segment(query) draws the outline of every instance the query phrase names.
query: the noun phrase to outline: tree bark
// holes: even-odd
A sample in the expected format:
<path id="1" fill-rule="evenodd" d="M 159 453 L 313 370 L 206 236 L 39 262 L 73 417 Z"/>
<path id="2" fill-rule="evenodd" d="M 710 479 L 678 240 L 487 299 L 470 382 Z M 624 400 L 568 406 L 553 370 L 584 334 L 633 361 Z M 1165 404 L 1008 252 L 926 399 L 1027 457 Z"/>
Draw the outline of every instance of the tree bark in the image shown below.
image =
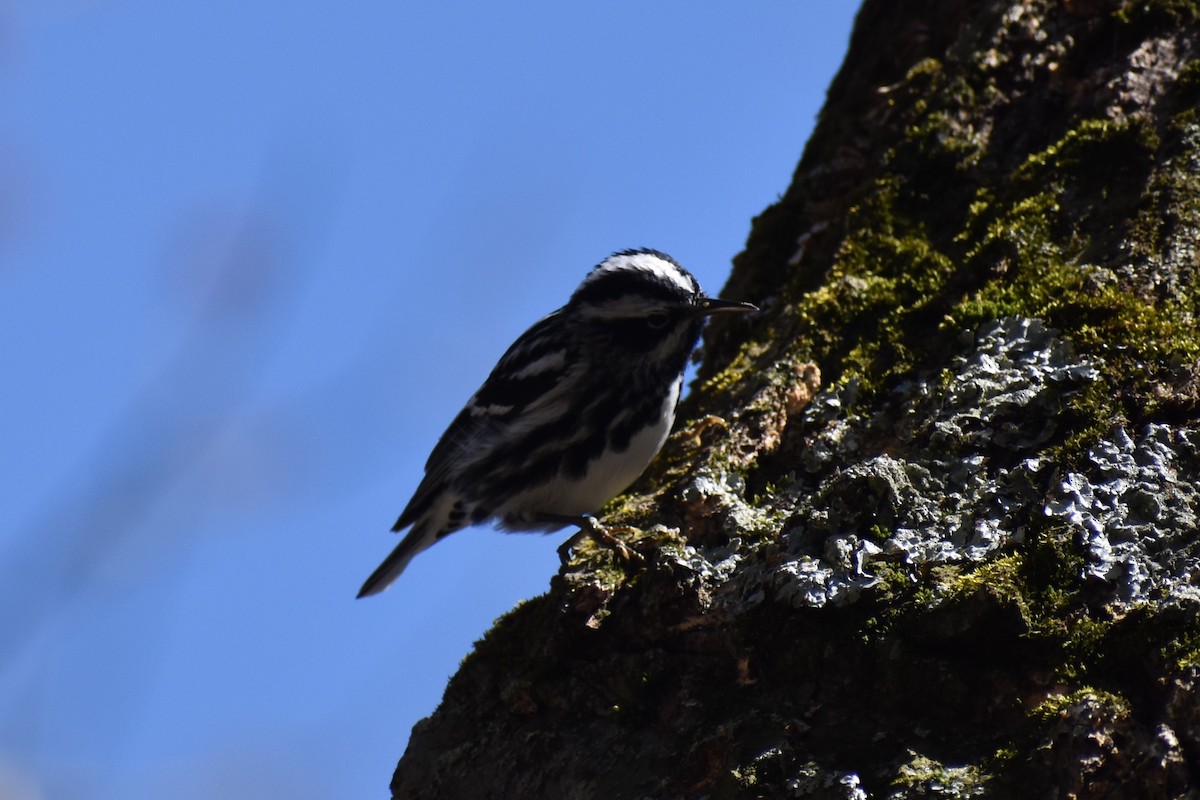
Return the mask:
<path id="1" fill-rule="evenodd" d="M 639 526 L 644 564 L 624 564 L 605 550 L 586 550 L 539 596 L 504 617 L 464 662 L 435 714 L 417 725 L 391 785 L 396 798 L 911 798 L 1200 798 L 1200 449 L 1197 291 L 1200 161 L 1200 5 L 1184 0 L 868 0 L 860 12 L 847 57 L 787 194 L 758 218 L 723 296 L 754 301 L 765 309 L 753 318 L 720 320 L 708 330 L 701 374 L 668 447 L 631 493 L 610 505 L 605 521 Z"/>

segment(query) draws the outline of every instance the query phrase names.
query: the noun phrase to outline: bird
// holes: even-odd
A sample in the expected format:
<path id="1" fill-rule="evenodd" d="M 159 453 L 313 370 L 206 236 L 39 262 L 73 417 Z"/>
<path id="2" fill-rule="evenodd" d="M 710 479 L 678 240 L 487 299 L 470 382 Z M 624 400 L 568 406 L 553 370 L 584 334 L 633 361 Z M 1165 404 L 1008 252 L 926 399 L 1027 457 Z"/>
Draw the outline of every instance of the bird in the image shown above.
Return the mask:
<path id="1" fill-rule="evenodd" d="M 458 529 L 492 520 L 501 530 L 551 532 L 576 524 L 582 531 L 599 531 L 592 515 L 639 477 L 663 445 L 673 425 L 687 363 L 698 342 L 706 319 L 715 314 L 758 311 L 751 303 L 706 297 L 694 275 L 665 253 L 646 248 L 617 251 L 589 271 L 564 306 L 542 318 L 516 339 L 440 438 L 428 458 L 422 479 L 391 530 L 408 533 L 363 584 L 358 598 L 380 593 L 399 577 L 414 556 Z"/>

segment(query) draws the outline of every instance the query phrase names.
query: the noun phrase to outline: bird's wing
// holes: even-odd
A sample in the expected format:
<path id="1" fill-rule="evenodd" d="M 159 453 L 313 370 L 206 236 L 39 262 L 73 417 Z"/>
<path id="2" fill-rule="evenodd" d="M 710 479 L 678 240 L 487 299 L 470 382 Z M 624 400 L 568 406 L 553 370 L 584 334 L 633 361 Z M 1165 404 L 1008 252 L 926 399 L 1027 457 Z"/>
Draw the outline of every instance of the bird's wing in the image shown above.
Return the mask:
<path id="1" fill-rule="evenodd" d="M 560 308 L 533 325 L 508 348 L 483 384 L 471 398 L 442 435 L 428 458 L 423 479 L 393 527 L 393 531 L 400 531 L 417 521 L 432 505 L 463 458 L 479 448 L 487 448 L 505 428 L 555 388 L 574 363 L 563 327 Z"/>

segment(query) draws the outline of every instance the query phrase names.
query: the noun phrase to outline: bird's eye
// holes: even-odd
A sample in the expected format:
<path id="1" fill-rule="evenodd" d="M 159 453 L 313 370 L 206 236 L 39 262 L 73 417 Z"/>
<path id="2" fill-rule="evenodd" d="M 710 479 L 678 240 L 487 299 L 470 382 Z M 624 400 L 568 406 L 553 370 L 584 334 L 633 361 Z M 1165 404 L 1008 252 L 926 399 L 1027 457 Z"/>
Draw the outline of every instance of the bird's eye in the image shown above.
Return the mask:
<path id="1" fill-rule="evenodd" d="M 655 312 L 645 316 L 645 322 L 647 326 L 653 329 L 661 329 L 665 327 L 670 320 L 669 315 L 663 312 Z"/>

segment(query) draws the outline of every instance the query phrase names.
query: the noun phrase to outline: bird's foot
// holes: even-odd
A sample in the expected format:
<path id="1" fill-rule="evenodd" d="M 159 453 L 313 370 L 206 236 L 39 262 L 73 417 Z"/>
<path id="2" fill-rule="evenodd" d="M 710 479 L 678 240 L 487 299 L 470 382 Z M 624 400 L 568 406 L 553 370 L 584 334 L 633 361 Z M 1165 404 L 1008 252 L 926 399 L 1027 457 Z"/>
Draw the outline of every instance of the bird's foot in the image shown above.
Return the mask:
<path id="1" fill-rule="evenodd" d="M 629 547 L 614 534 L 636 535 L 642 533 L 639 529 L 629 526 L 604 526 L 596 518 L 589 515 L 574 521 L 581 528 L 558 548 L 560 559 L 564 565 L 569 561 L 571 554 L 585 538 L 590 538 L 597 543 L 612 550 L 622 561 L 639 563 L 645 560 L 644 556 Z"/>

